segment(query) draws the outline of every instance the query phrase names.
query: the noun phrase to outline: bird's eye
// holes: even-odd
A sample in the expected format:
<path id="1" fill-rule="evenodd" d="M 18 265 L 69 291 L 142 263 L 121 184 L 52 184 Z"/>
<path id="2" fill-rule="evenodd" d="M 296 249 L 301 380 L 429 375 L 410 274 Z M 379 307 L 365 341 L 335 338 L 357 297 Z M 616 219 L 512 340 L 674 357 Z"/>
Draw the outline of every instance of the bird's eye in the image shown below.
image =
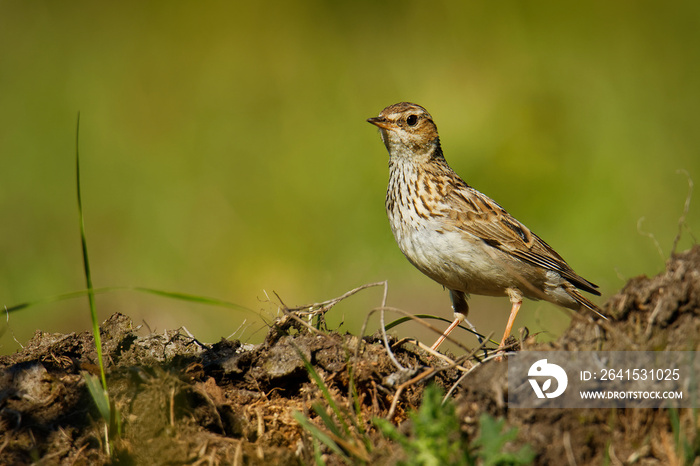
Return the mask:
<path id="1" fill-rule="evenodd" d="M 406 119 L 406 123 L 410 126 L 414 126 L 417 124 L 418 118 L 417 116 L 412 114 L 413 115 L 409 115 Z"/>

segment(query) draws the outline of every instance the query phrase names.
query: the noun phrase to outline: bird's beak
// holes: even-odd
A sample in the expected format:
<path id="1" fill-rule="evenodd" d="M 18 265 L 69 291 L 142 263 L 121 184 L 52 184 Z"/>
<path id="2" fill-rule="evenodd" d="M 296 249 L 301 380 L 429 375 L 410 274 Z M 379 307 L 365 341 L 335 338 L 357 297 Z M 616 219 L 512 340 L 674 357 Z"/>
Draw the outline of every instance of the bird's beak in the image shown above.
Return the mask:
<path id="1" fill-rule="evenodd" d="M 367 119 L 367 123 L 368 122 L 380 128 L 385 129 L 389 129 L 390 127 L 389 122 L 383 117 L 375 117 Z"/>

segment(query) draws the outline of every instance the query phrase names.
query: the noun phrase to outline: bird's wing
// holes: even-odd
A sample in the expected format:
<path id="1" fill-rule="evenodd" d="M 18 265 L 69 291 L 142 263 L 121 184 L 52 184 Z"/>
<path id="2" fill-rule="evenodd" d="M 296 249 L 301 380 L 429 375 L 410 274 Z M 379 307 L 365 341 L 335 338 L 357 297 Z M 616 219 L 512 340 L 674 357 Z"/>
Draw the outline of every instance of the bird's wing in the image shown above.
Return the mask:
<path id="1" fill-rule="evenodd" d="M 556 251 L 489 197 L 469 186 L 458 177 L 450 184 L 453 188 L 447 192 L 444 200 L 446 208 L 443 214 L 454 220 L 454 226 L 481 239 L 487 244 L 527 263 L 557 272 L 564 278 L 579 289 L 598 295 L 597 286 L 576 274 L 573 270 Z"/>

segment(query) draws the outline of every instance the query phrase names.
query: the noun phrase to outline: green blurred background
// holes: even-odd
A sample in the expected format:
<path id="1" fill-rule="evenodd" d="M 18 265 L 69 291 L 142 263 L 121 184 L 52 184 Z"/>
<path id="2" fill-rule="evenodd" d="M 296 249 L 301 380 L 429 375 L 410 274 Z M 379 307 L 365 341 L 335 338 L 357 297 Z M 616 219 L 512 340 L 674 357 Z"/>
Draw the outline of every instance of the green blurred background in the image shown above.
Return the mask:
<path id="1" fill-rule="evenodd" d="M 395 245 L 383 208 L 388 156 L 375 129 L 364 121 L 390 104 L 407 99 L 427 107 L 438 124 L 448 162 L 466 181 L 492 197 L 559 251 L 580 274 L 600 285 L 605 297 L 617 291 L 629 277 L 660 272 L 670 252 L 688 190 L 685 170 L 700 183 L 700 78 L 700 2 L 556 2 L 391 1 L 387 2 L 0 2 L 0 301 L 6 306 L 84 288 L 74 178 L 75 124 L 80 110 L 84 212 L 95 286 L 143 286 L 220 298 L 251 308 L 252 314 L 127 292 L 104 293 L 96 298 L 101 321 L 117 310 L 156 330 L 185 326 L 202 341 L 215 341 L 248 323 L 236 336 L 253 343 L 261 340 L 278 307 L 266 299 L 276 291 L 288 306 L 326 300 L 367 282 L 389 279 L 389 306 L 452 318 L 446 291 L 411 267 Z M 13 352 L 38 329 L 54 333 L 89 329 L 88 301 L 84 298 L 33 307 L 8 315 L 0 341 L 0 353 Z M 380 304 L 382 291 L 374 288 L 338 305 L 328 316 L 332 325 L 357 333 L 368 310 Z M 554 337 L 569 319 L 550 304 L 527 302 L 516 324 Z M 509 300 L 473 297 L 471 319 L 481 331 L 501 333 L 509 311 Z M 697 195 L 687 216 L 690 231 L 700 235 Z M 415 327 L 403 326 L 399 335 L 420 335 Z M 637 227 L 642 218 L 641 230 L 653 234 L 664 254 Z M 679 251 L 694 243 L 686 230 Z"/>

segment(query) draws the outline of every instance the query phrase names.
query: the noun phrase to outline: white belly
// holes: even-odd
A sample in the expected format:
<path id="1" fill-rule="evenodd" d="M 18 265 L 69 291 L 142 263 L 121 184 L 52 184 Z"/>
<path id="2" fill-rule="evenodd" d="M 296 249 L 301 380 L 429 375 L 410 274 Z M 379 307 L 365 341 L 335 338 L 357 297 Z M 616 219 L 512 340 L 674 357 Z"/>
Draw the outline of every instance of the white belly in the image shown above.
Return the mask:
<path id="1" fill-rule="evenodd" d="M 431 278 L 449 289 L 484 295 L 503 296 L 506 289 L 517 285 L 505 270 L 494 261 L 494 256 L 506 256 L 502 252 L 485 244 L 478 238 L 458 230 L 439 232 L 440 226 L 432 223 L 428 220 L 422 219 L 417 228 L 407 228 L 407 224 L 390 215 L 391 227 L 400 249 L 413 265 Z M 503 258 L 498 262 L 503 263 Z"/>

